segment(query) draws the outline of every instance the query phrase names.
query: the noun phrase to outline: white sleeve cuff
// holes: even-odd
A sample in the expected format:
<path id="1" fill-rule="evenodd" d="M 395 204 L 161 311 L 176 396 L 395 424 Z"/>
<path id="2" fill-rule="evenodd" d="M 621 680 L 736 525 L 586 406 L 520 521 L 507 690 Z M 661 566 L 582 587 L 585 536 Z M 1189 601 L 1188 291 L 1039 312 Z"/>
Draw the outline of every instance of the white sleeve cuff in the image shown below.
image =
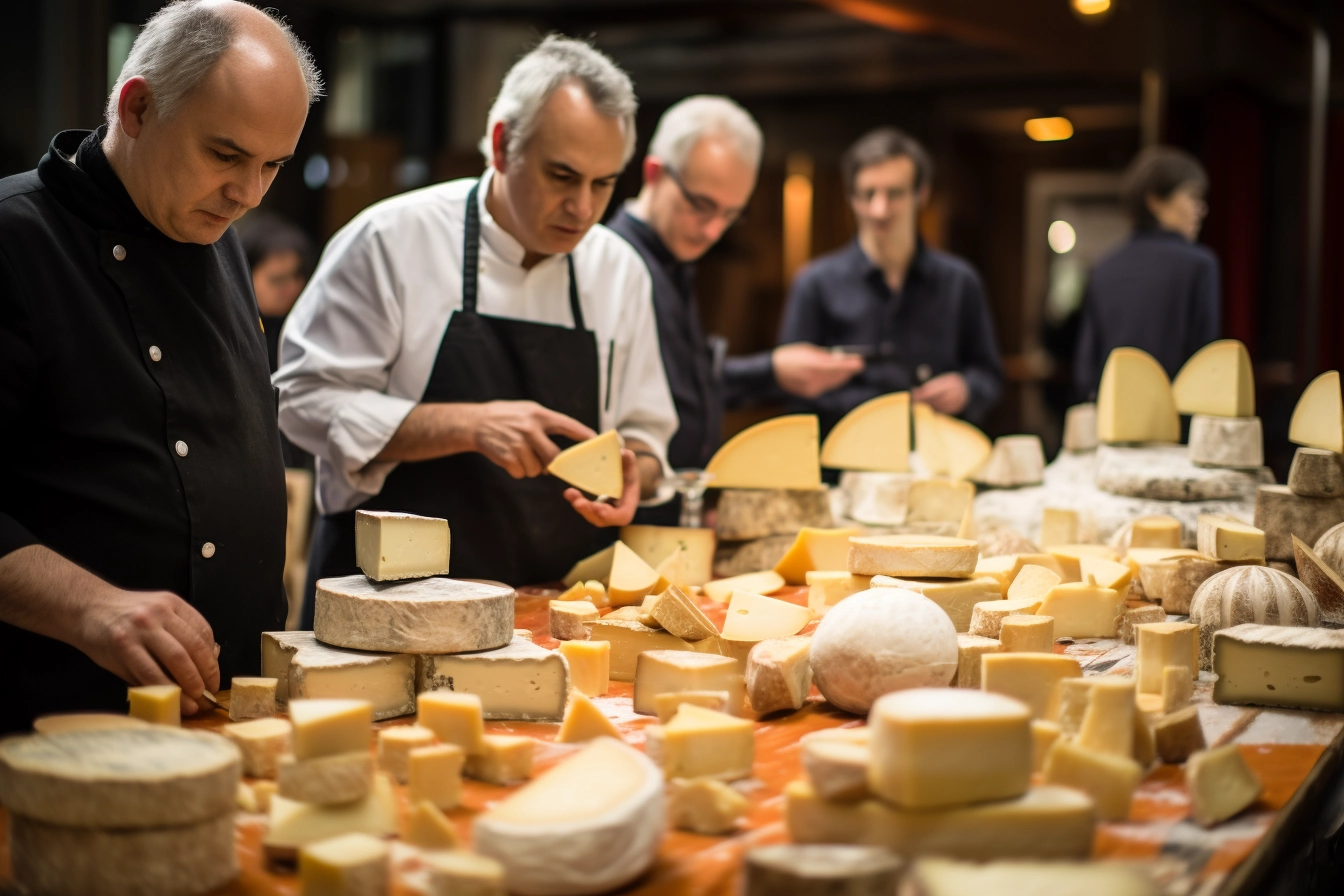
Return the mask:
<path id="1" fill-rule="evenodd" d="M 366 494 L 375 494 L 380 491 L 387 476 L 396 466 L 396 462 L 371 462 L 383 449 L 418 402 L 370 390 L 361 390 L 344 402 L 328 427 L 328 451 L 330 457 L 350 486 Z"/>

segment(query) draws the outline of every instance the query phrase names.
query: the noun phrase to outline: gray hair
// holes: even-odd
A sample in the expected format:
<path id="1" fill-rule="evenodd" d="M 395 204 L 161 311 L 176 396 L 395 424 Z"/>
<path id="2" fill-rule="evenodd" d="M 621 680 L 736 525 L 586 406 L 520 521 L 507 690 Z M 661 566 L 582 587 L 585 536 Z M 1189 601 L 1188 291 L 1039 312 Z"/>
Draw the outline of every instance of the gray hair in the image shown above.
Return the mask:
<path id="1" fill-rule="evenodd" d="M 109 128 L 118 122 L 118 103 L 123 86 L 133 77 L 143 77 L 150 87 L 158 116 L 170 119 L 190 94 L 197 89 L 236 40 L 239 26 L 226 7 L 195 0 L 172 0 L 149 19 L 136 37 L 108 99 L 105 115 Z M 298 64 L 304 79 L 309 105 L 323 95 L 322 77 L 307 47 L 300 41 L 286 22 L 269 10 L 263 10 L 284 36 Z"/>
<path id="2" fill-rule="evenodd" d="M 554 91 L 567 82 L 578 82 L 601 114 L 619 120 L 625 141 L 622 164 L 626 164 L 634 153 L 636 137 L 635 115 L 638 105 L 630 78 L 612 60 L 586 42 L 551 34 L 518 61 L 506 75 L 488 116 L 487 129 L 478 146 L 489 167 L 493 158 L 491 135 L 499 122 L 505 124 L 506 156 L 510 161 L 519 158 L 525 145 L 537 128 L 539 112 Z"/>
<path id="3" fill-rule="evenodd" d="M 762 132 L 753 117 L 736 102 L 723 96 L 699 95 L 681 100 L 669 108 L 660 119 L 650 142 L 647 154 L 657 157 L 677 172 L 681 172 L 687 157 L 699 140 L 707 136 L 722 137 L 732 144 L 741 159 L 755 169 L 759 166 L 763 141 Z"/>

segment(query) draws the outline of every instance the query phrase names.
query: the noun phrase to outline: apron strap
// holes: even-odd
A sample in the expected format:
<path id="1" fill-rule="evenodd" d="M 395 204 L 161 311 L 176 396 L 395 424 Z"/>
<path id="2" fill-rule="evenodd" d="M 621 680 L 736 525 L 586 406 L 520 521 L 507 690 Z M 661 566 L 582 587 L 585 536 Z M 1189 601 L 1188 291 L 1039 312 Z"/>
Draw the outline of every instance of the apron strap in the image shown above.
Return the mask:
<path id="1" fill-rule="evenodd" d="M 571 253 L 566 255 L 569 278 L 569 298 L 575 330 L 585 330 L 585 323 L 580 304 L 573 259 Z"/>

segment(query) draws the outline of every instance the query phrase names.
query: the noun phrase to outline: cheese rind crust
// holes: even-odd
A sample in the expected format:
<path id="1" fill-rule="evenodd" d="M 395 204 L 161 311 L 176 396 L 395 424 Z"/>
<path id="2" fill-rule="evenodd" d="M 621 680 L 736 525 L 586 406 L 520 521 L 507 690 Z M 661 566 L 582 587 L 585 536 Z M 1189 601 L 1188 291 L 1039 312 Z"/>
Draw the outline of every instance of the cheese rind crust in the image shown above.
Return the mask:
<path id="1" fill-rule="evenodd" d="M 444 654 L 495 649 L 509 643 L 513 636 L 515 591 L 508 587 L 443 578 L 432 578 L 391 583 L 374 582 L 361 575 L 318 580 L 315 601 L 314 634 L 319 641 L 340 647 L 381 652 L 421 654 Z"/>

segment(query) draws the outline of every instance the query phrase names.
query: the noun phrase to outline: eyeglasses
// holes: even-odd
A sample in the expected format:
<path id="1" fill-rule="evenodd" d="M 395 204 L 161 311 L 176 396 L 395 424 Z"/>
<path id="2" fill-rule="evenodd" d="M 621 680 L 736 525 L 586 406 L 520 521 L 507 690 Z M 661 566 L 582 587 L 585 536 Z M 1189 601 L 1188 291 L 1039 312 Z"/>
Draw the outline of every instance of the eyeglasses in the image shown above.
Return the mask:
<path id="1" fill-rule="evenodd" d="M 678 188 L 697 219 L 704 223 L 719 219 L 723 221 L 726 227 L 730 227 L 744 218 L 746 213 L 746 208 L 724 209 L 710 197 L 691 192 L 673 169 L 669 166 L 664 166 L 663 170 Z"/>

